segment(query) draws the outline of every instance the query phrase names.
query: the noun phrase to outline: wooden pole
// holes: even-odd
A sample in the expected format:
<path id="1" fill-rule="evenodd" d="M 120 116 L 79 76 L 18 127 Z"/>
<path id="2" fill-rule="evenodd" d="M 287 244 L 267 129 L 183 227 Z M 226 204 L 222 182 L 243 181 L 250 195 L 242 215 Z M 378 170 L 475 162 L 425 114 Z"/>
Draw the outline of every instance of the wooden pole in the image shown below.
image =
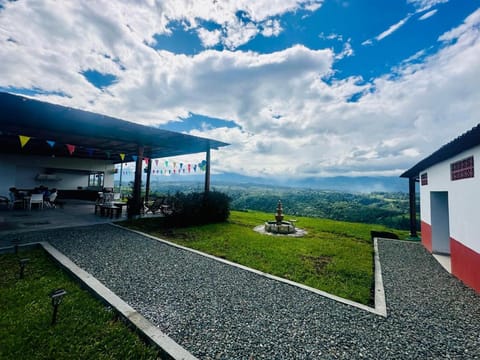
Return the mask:
<path id="1" fill-rule="evenodd" d="M 122 182 L 123 166 L 123 162 L 122 160 L 120 170 L 119 187 L 119 191 L 121 198 L 123 198 L 122 195 Z"/>
<path id="2" fill-rule="evenodd" d="M 410 179 L 409 177 L 409 197 L 410 219 L 410 235 L 413 239 L 414 238 L 418 237 L 417 232 L 416 206 L 416 179 L 415 177 L 411 177 Z"/>
<path id="3" fill-rule="evenodd" d="M 135 172 L 133 192 L 132 202 L 131 206 L 132 206 L 131 210 L 129 214 L 131 216 L 136 216 L 140 215 L 140 210 L 143 205 L 141 202 L 141 186 L 142 166 L 144 147 L 139 144 L 137 151 L 137 158 L 135 166 Z"/>
<path id="4" fill-rule="evenodd" d="M 206 162 L 205 181 L 205 193 L 208 194 L 210 190 L 210 146 L 209 144 L 206 153 Z"/>
<path id="5" fill-rule="evenodd" d="M 150 186 L 151 168 L 152 159 L 149 159 L 147 167 L 146 184 L 145 202 L 147 202 L 149 199 Z"/>

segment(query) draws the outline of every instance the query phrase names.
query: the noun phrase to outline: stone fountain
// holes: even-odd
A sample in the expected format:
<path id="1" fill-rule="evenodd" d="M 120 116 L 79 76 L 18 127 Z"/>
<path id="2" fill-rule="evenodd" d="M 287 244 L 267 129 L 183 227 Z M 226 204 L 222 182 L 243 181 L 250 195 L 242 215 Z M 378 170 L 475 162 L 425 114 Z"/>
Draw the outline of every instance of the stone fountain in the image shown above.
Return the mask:
<path id="1" fill-rule="evenodd" d="M 296 230 L 294 223 L 290 221 L 284 221 L 283 210 L 281 200 L 279 200 L 277 206 L 275 217 L 275 221 L 271 221 L 265 222 L 264 226 L 264 230 L 267 232 L 277 234 L 295 234 Z"/>

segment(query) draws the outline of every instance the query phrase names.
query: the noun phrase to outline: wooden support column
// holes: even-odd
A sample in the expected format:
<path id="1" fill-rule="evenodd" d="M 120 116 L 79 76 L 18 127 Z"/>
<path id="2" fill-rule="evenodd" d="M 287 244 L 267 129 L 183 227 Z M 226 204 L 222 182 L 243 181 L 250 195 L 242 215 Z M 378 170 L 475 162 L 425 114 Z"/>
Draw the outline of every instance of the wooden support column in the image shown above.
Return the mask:
<path id="1" fill-rule="evenodd" d="M 209 143 L 206 153 L 206 161 L 205 180 L 205 194 L 209 193 L 210 189 L 210 145 Z"/>
<path id="2" fill-rule="evenodd" d="M 140 215 L 140 210 L 143 205 L 141 201 L 141 186 L 142 166 L 144 147 L 139 144 L 137 151 L 137 159 L 135 165 L 135 172 L 133 192 L 133 196 L 131 202 L 131 207 L 129 215 L 134 217 Z"/>
<path id="3" fill-rule="evenodd" d="M 418 238 L 417 231 L 416 206 L 416 179 L 415 177 L 411 177 L 410 179 L 409 177 L 409 197 L 410 219 L 410 237 L 414 238 Z"/>
<path id="4" fill-rule="evenodd" d="M 147 171 L 146 180 L 146 185 L 145 202 L 146 202 L 149 200 L 150 184 L 151 171 L 151 167 L 152 159 L 148 159 Z"/>
<path id="5" fill-rule="evenodd" d="M 119 187 L 119 191 L 121 198 L 123 198 L 122 195 L 122 182 L 123 166 L 123 162 L 122 160 L 120 170 Z"/>

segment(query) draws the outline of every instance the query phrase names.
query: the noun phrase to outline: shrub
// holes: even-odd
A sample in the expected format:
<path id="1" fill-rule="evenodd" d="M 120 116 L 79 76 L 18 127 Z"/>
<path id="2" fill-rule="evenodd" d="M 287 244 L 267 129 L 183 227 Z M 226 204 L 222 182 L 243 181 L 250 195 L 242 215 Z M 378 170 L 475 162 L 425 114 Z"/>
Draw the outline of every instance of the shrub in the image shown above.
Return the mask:
<path id="1" fill-rule="evenodd" d="M 219 192 L 213 191 L 208 193 L 200 192 L 195 192 L 186 194 L 182 193 L 177 193 L 174 198 L 173 202 L 174 212 L 166 218 L 166 224 L 170 226 L 189 226 L 213 223 L 224 222 L 228 219 L 230 212 L 230 199 L 226 194 Z"/>

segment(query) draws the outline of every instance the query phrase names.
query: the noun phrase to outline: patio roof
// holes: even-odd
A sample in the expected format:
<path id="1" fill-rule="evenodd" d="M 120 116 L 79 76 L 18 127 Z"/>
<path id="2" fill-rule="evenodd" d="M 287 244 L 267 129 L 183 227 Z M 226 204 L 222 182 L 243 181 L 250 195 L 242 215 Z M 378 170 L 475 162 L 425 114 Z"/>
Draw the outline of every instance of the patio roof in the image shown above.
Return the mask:
<path id="1" fill-rule="evenodd" d="M 119 154 L 125 154 L 125 161 L 133 161 L 132 156 L 137 155 L 139 145 L 144 147 L 143 157 L 159 158 L 203 152 L 229 145 L 222 142 L 146 126 L 99 114 L 44 102 L 0 91 L 0 153 L 6 153 L 63 157 L 71 157 L 110 160 L 114 163 L 123 162 Z M 28 143 L 22 148 L 19 141 L 19 135 L 30 137 Z M 66 144 L 76 146 L 71 155 Z M 50 144 L 46 141 L 56 142 Z"/>

